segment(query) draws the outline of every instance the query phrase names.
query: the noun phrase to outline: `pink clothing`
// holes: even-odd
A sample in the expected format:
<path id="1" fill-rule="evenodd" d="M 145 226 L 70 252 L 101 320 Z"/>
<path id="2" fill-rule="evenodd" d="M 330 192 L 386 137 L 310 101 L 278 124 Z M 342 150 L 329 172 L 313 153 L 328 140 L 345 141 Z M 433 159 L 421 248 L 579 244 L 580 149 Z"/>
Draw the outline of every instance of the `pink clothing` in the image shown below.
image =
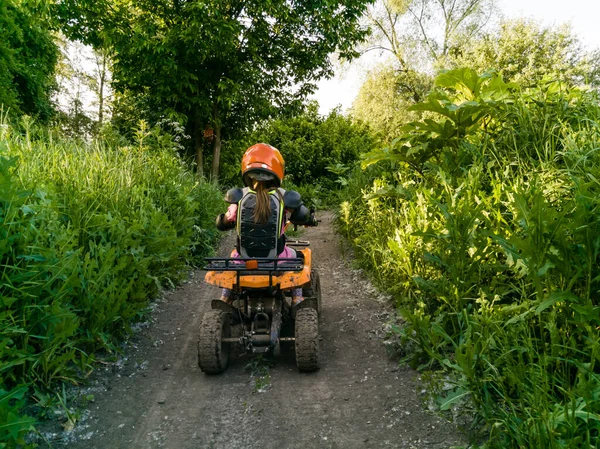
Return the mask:
<path id="1" fill-rule="evenodd" d="M 297 257 L 296 251 L 293 249 L 287 246 L 285 246 L 283 252 L 277 257 L 282 258 L 293 258 Z"/>
<path id="2" fill-rule="evenodd" d="M 227 213 L 226 211 L 225 215 L 225 219 L 229 222 L 234 222 L 236 221 L 238 206 L 235 202 L 228 207 Z"/>
<path id="3" fill-rule="evenodd" d="M 276 257 L 281 258 L 296 258 L 297 256 L 296 251 L 292 248 L 285 246 L 283 251 Z M 231 258 L 236 258 L 234 259 L 241 258 L 241 256 L 237 250 L 233 250 L 231 254 Z"/>

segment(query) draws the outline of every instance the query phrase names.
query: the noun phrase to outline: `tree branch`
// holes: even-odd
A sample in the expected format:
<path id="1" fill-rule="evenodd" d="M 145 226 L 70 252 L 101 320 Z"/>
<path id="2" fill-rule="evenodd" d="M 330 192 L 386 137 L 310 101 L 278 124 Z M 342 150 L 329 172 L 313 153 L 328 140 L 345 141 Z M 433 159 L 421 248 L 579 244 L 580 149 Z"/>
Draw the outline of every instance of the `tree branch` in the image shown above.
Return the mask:
<path id="1" fill-rule="evenodd" d="M 412 14 L 420 28 L 423 39 L 431 57 L 435 60 L 437 59 L 437 55 L 433 47 L 430 42 L 424 26 L 424 21 L 423 17 L 424 13 L 425 5 L 423 1 L 421 1 L 421 12 L 419 17 L 410 6 L 407 10 Z"/>

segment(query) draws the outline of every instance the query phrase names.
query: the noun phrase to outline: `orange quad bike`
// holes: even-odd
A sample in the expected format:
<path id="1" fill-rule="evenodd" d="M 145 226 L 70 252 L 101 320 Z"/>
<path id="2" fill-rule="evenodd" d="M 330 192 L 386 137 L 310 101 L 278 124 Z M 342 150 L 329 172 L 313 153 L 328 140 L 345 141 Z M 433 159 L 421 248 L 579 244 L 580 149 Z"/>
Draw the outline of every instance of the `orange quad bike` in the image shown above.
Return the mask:
<path id="1" fill-rule="evenodd" d="M 227 367 L 232 346 L 239 343 L 247 353 L 261 354 L 269 352 L 279 356 L 281 343 L 294 343 L 297 368 L 301 371 L 309 372 L 319 369 L 319 318 L 321 311 L 321 292 L 318 272 L 312 268 L 312 254 L 307 241 L 287 241 L 288 246 L 296 247 L 297 258 L 207 258 L 205 283 L 232 290 L 231 304 L 218 300 L 211 301 L 211 309 L 205 313 L 201 322 L 198 346 L 198 364 L 202 371 L 208 374 L 222 373 Z M 288 289 L 302 287 L 304 301 L 292 307 Z"/>

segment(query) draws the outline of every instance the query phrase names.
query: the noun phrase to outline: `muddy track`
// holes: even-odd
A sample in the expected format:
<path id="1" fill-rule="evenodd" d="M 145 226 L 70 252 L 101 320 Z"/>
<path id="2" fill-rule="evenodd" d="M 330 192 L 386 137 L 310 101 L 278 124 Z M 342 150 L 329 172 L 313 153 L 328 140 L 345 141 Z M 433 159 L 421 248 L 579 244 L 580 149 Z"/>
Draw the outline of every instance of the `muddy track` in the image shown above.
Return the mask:
<path id="1" fill-rule="evenodd" d="M 376 293 L 359 273 L 350 268 L 331 225 L 331 215 L 323 213 L 321 227 L 307 230 L 302 238 L 310 239 L 316 268 L 320 273 L 323 297 L 323 311 L 321 319 L 321 369 L 315 373 L 304 374 L 297 371 L 292 349 L 284 350 L 264 378 L 255 378 L 245 367 L 255 359 L 246 355 L 233 355 L 225 374 L 208 376 L 197 368 L 197 341 L 202 313 L 210 307 L 210 300 L 218 297 L 218 290 L 202 283 L 203 272 L 196 272 L 188 283 L 165 296 L 154 312 L 152 325 L 137 333 L 131 342 L 122 362 L 95 376 L 91 389 L 95 399 L 83 414 L 84 419 L 68 437 L 57 435 L 51 446 L 55 448 L 115 449 L 260 448 L 449 448 L 464 439 L 452 426 L 424 410 L 417 393 L 416 372 L 402 368 L 388 358 L 382 341 L 383 327 L 391 309 L 376 297 Z M 230 244 L 230 238 L 222 246 L 224 252 Z"/>

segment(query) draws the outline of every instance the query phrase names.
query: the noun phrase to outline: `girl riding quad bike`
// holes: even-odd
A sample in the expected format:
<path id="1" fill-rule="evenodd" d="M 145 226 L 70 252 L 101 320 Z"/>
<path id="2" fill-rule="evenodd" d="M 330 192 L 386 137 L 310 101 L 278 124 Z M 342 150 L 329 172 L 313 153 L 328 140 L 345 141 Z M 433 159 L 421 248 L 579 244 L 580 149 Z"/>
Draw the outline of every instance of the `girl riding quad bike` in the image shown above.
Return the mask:
<path id="1" fill-rule="evenodd" d="M 216 222 L 217 228 L 222 231 L 236 229 L 237 237 L 236 248 L 229 258 L 207 258 L 205 282 L 223 288 L 220 300 L 212 300 L 212 309 L 205 313 L 202 320 L 198 345 L 198 366 L 207 374 L 220 373 L 226 369 L 231 346 L 237 342 L 249 353 L 279 353 L 281 342 L 294 342 L 297 367 L 302 371 L 313 371 L 319 368 L 319 345 L 318 322 L 320 310 L 320 287 L 318 274 L 312 267 L 312 255 L 307 242 L 286 242 L 285 229 L 287 225 L 318 226 L 314 213 L 306 208 L 297 192 L 284 190 L 280 187 L 284 174 L 284 161 L 279 151 L 270 145 L 259 143 L 249 148 L 242 158 L 242 175 L 245 187 L 228 190 L 224 200 L 230 204 L 227 212 L 218 216 Z M 240 327 L 240 336 L 232 337 L 232 329 L 235 325 Z M 284 333 L 287 329 L 293 329 L 289 336 Z"/>

